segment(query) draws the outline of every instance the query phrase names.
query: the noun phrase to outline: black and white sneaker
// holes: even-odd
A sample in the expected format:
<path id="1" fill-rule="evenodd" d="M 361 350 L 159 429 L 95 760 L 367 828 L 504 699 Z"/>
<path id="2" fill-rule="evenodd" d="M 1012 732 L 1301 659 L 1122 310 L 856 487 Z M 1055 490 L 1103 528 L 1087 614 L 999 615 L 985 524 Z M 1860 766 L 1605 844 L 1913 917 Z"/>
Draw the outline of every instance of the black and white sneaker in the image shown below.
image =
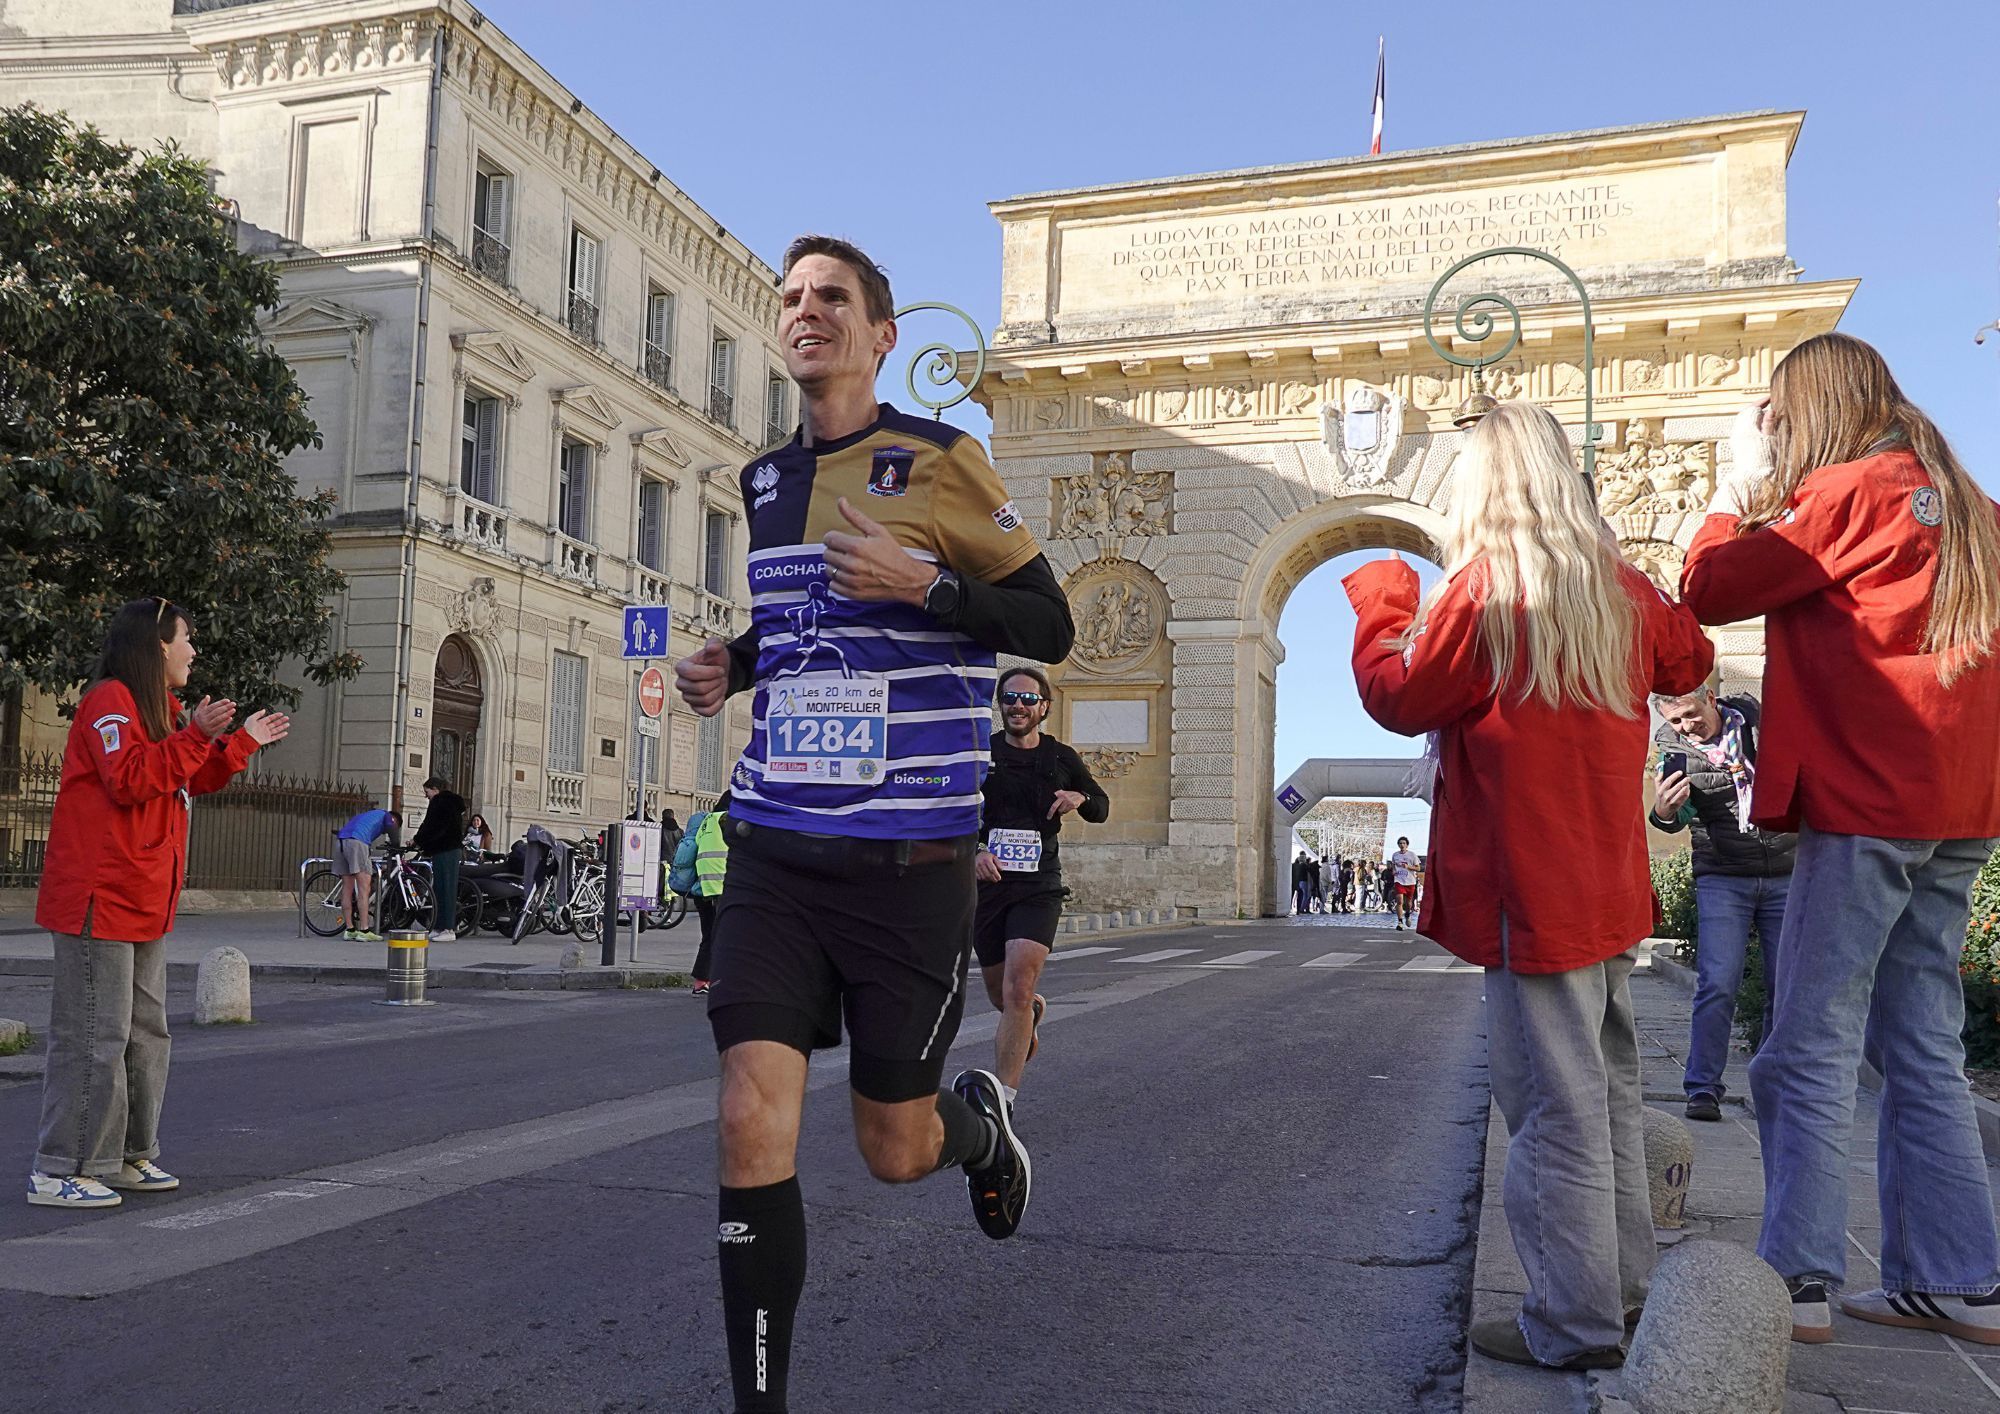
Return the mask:
<path id="1" fill-rule="evenodd" d="M 974 1110 L 995 1124 L 998 1134 L 992 1161 L 981 1169 L 966 1165 L 968 1193 L 981 1230 L 997 1241 L 1014 1234 L 1027 1207 L 1031 1189 L 1031 1157 L 1013 1131 L 1001 1082 L 989 1070 L 967 1069 L 955 1078 L 952 1089 Z"/>
<path id="2" fill-rule="evenodd" d="M 2000 1286 L 1982 1295 L 1946 1295 L 1911 1291 L 1892 1293 L 1880 1288 L 1840 1297 L 1840 1307 L 1847 1315 L 1878 1324 L 1939 1331 L 1958 1338 L 1987 1345 L 2000 1345 Z"/>
<path id="3" fill-rule="evenodd" d="M 1825 1283 L 1817 1279 L 1796 1279 L 1788 1283 L 1791 1295 L 1792 1323 L 1792 1340 L 1801 1343 L 1830 1343 L 1833 1338 L 1830 1307 Z"/>

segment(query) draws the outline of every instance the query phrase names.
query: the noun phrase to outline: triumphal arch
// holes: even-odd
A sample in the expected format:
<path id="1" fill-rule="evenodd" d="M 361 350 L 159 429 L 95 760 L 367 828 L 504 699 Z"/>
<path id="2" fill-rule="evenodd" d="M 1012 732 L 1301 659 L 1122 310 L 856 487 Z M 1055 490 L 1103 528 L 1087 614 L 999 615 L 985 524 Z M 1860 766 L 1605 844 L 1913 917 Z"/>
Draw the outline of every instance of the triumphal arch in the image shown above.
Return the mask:
<path id="1" fill-rule="evenodd" d="M 1284 899 L 1266 856 L 1286 808 L 1275 797 L 1273 735 L 1280 611 L 1303 576 L 1342 551 L 1389 547 L 1431 556 L 1462 437 L 1453 417 L 1473 392 L 1544 403 L 1584 442 L 1586 387 L 1593 398 L 1599 499 L 1629 556 L 1664 584 L 1674 583 L 1740 408 L 1767 387 L 1773 361 L 1805 337 L 1834 328 L 1857 282 L 1805 280 L 1786 252 L 1785 170 L 1804 114 L 1766 112 L 1018 196 L 992 205 L 1003 231 L 1002 322 L 975 394 L 993 415 L 992 451 L 1018 511 L 1040 534 L 1071 598 L 1079 637 L 1059 676 L 1054 732 L 1083 751 L 1115 800 L 1111 823 L 1065 840 L 1066 873 L 1082 905 L 1181 906 L 1224 918 L 1280 910 Z M 1427 342 L 1422 309 L 1433 282 L 1470 254 L 1513 247 L 1545 252 L 1576 271 L 1592 304 L 1592 358 L 1586 360 L 1582 303 L 1557 269 L 1524 256 L 1499 257 L 1464 270 L 1439 297 L 1432 330 L 1445 350 L 1474 359 L 1499 346 L 1453 326 L 1459 299 L 1495 289 L 1519 308 L 1519 341 L 1475 376 Z M 1721 632 L 1725 677 L 1757 677 L 1762 635 L 1748 624 Z"/>

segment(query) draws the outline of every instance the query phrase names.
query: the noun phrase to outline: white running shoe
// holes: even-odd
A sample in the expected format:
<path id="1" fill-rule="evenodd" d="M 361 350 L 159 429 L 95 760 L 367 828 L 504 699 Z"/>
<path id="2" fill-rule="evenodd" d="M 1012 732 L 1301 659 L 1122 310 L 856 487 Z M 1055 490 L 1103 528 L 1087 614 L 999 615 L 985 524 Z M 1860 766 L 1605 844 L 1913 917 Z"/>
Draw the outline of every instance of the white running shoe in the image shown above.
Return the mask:
<path id="1" fill-rule="evenodd" d="M 1880 1288 L 1840 1297 L 1842 1311 L 1853 1317 L 1878 1324 L 1937 1331 L 1976 1343 L 2000 1346 L 2000 1286 L 1982 1295 L 1965 1296 L 1908 1291 L 1892 1293 Z"/>
<path id="2" fill-rule="evenodd" d="M 454 930 L 439 930 L 427 934 L 427 940 L 431 943 L 451 943 L 457 941 L 457 936 Z"/>
<path id="3" fill-rule="evenodd" d="M 122 1203 L 122 1196 L 94 1178 L 80 1175 L 66 1176 L 51 1176 L 32 1172 L 29 1176 L 27 1198 L 28 1204 L 83 1209 L 116 1207 Z"/>
<path id="4" fill-rule="evenodd" d="M 158 1192 L 171 1191 L 179 1187 L 179 1179 L 148 1160 L 125 1162 L 118 1174 L 106 1176 L 102 1181 L 106 1187 L 127 1192 Z"/>

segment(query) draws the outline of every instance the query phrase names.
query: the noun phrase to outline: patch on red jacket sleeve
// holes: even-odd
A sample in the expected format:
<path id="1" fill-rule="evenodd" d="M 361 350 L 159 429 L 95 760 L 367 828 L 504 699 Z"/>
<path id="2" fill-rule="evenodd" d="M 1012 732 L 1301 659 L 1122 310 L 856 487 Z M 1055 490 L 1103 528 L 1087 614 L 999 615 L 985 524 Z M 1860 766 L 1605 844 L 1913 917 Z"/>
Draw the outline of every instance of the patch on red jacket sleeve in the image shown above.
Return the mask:
<path id="1" fill-rule="evenodd" d="M 130 724 L 130 718 L 117 714 L 107 714 L 93 723 L 93 728 L 98 732 L 103 749 L 106 754 L 114 753 L 120 750 L 122 745 L 120 726 Z"/>

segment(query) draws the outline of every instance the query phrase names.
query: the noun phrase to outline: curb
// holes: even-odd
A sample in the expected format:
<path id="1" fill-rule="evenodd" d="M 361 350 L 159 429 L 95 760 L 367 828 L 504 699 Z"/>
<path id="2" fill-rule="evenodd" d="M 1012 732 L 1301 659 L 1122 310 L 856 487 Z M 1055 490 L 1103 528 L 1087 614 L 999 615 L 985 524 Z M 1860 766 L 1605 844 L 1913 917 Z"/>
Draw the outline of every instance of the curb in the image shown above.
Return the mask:
<path id="1" fill-rule="evenodd" d="M 1989 1163 L 2000 1163 L 2000 1104 L 1975 1094 L 1972 1098 L 1983 1150 Z M 1662 940 L 1653 955 L 1652 970 L 1661 978 L 1691 996 L 1696 988 L 1696 973 L 1666 951 L 1667 947 L 1677 945 L 1678 940 Z M 1863 1060 L 1858 1072 L 1859 1085 L 1879 1095 L 1883 1082 L 1881 1074 Z M 1747 1092 L 1744 1101 L 1745 1109 L 1754 1116 L 1756 1107 Z"/>
<path id="2" fill-rule="evenodd" d="M 499 964 L 437 967 L 428 970 L 426 987 L 483 990 L 662 990 L 687 985 L 688 977 L 673 969 L 626 965 L 565 970 L 551 964 Z M 337 964 L 251 963 L 250 976 L 298 982 L 379 985 L 384 982 L 385 968 Z M 53 974 L 53 960 L 26 958 L 0 958 L 0 976 L 46 977 Z M 168 980 L 173 983 L 192 983 L 197 975 L 198 963 L 174 962 L 167 964 Z"/>

